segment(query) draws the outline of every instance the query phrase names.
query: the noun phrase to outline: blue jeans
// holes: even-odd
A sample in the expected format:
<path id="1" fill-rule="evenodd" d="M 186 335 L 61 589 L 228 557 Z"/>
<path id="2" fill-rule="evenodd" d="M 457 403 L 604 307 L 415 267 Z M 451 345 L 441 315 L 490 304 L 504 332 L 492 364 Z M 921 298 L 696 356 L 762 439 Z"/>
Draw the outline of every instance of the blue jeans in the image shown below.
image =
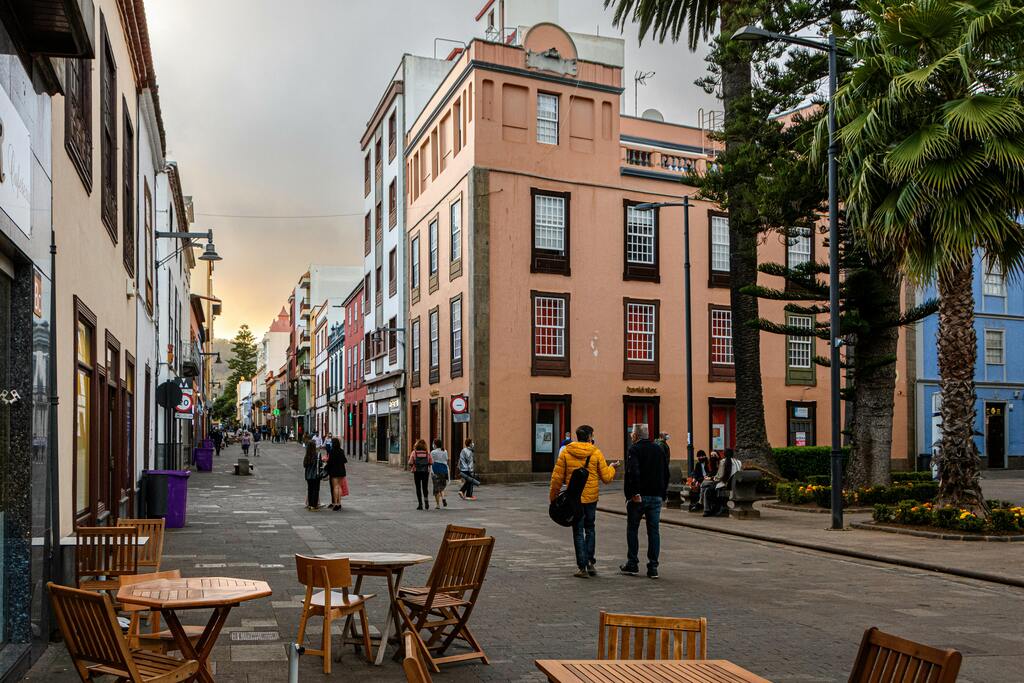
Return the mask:
<path id="1" fill-rule="evenodd" d="M 641 502 L 637 503 L 632 501 L 627 501 L 627 564 L 632 567 L 638 567 L 638 556 L 639 546 L 638 533 L 641 519 L 646 519 L 646 526 L 648 542 L 647 554 L 648 562 L 647 567 L 649 571 L 658 568 L 660 549 L 660 536 L 659 525 L 663 499 L 656 496 L 642 496 Z"/>
<path id="2" fill-rule="evenodd" d="M 588 565 L 595 563 L 596 534 L 595 526 L 597 502 L 582 504 L 583 516 L 573 525 L 573 537 L 576 562 L 579 569 L 586 569 Z"/>

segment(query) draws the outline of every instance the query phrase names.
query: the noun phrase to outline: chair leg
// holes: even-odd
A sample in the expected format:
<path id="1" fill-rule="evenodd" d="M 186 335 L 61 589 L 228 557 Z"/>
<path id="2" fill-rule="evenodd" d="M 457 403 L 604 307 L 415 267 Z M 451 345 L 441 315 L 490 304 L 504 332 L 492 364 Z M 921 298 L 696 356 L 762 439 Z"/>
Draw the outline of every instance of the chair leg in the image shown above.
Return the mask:
<path id="1" fill-rule="evenodd" d="M 297 643 L 301 646 L 304 642 L 304 638 L 307 622 L 309 614 L 304 606 L 302 615 L 300 619 L 300 623 L 297 638 Z"/>
<path id="2" fill-rule="evenodd" d="M 360 608 L 359 613 L 360 620 L 363 636 L 363 644 L 367 661 L 373 664 L 374 660 L 370 637 L 368 620 L 365 605 Z"/>
<path id="3" fill-rule="evenodd" d="M 323 635 L 322 633 L 323 643 L 322 647 L 323 653 L 323 671 L 326 675 L 331 673 L 331 643 L 332 639 L 331 628 L 331 620 L 330 611 L 327 611 L 324 616 L 323 623 Z"/>

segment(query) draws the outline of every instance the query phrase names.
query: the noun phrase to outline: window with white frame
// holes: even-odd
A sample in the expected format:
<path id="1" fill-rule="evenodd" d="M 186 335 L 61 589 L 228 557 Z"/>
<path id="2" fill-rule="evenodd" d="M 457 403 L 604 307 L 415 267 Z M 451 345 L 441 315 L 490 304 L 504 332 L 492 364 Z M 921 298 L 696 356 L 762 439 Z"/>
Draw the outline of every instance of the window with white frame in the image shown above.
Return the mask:
<path id="1" fill-rule="evenodd" d="M 439 313 L 436 308 L 429 313 L 429 359 L 431 372 L 432 376 L 439 367 Z"/>
<path id="2" fill-rule="evenodd" d="M 811 261 L 812 251 L 812 232 L 810 228 L 804 227 L 795 227 L 790 229 L 787 238 L 787 268 L 793 269 Z"/>
<path id="3" fill-rule="evenodd" d="M 462 354 L 463 350 L 462 323 L 462 297 L 460 295 L 450 300 L 450 364 L 451 376 L 454 378 L 462 375 Z"/>
<path id="4" fill-rule="evenodd" d="M 559 102 L 557 94 L 538 93 L 537 106 L 537 139 L 538 143 L 558 145 L 558 138 Z"/>
<path id="5" fill-rule="evenodd" d="M 565 245 L 565 199 L 560 196 L 553 196 L 538 194 L 534 197 L 535 206 L 534 233 L 534 248 L 558 252 L 563 252 Z"/>
<path id="6" fill-rule="evenodd" d="M 534 355 L 543 358 L 561 358 L 565 356 L 565 299 L 561 297 L 539 296 L 534 299 Z"/>
<path id="7" fill-rule="evenodd" d="M 419 373 L 420 369 L 420 319 L 415 319 L 412 324 L 412 355 L 411 364 L 413 373 Z"/>
<path id="8" fill-rule="evenodd" d="M 983 293 L 985 296 L 1006 297 L 1006 283 L 1005 278 L 1001 264 L 996 260 L 986 256 L 985 263 L 983 286 Z"/>
<path id="9" fill-rule="evenodd" d="M 805 336 L 791 335 L 787 337 L 787 355 L 789 367 L 799 369 L 810 369 L 812 364 L 813 348 L 813 337 L 809 335 Z M 790 326 L 809 330 L 813 330 L 813 317 L 805 315 L 791 315 L 788 321 Z"/>
<path id="10" fill-rule="evenodd" d="M 1005 362 L 1004 330 L 990 329 L 986 329 L 984 334 L 985 350 L 985 363 L 988 365 L 1003 365 Z"/>
<path id="11" fill-rule="evenodd" d="M 429 224 L 429 264 L 429 274 L 432 276 L 438 272 L 438 222 L 435 220 Z"/>
<path id="12" fill-rule="evenodd" d="M 728 217 L 713 214 L 710 218 L 710 256 L 712 276 L 716 273 L 723 273 L 727 275 L 730 271 L 730 253 L 729 226 Z"/>
<path id="13" fill-rule="evenodd" d="M 636 303 L 626 303 L 626 359 L 630 361 L 653 362 L 655 358 L 656 330 L 656 308 L 654 304 Z"/>
<path id="14" fill-rule="evenodd" d="M 628 206 L 626 212 L 626 258 L 629 263 L 651 265 L 655 264 L 655 213 L 654 209 L 639 210 L 632 206 Z"/>
<path id="15" fill-rule="evenodd" d="M 710 322 L 711 350 L 711 362 L 713 366 L 734 366 L 734 361 L 732 341 L 732 319 L 731 310 L 727 308 L 712 308 Z"/>
<path id="16" fill-rule="evenodd" d="M 450 208 L 450 262 L 453 263 L 461 259 L 461 251 L 462 247 L 461 242 L 461 201 L 455 201 Z"/>

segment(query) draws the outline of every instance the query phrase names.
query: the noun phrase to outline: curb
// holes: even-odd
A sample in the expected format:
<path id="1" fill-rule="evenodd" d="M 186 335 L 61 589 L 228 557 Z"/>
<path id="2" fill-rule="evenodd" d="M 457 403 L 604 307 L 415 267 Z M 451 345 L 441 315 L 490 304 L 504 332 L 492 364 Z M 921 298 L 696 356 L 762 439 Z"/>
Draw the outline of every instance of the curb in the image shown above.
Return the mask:
<path id="1" fill-rule="evenodd" d="M 955 534 L 939 532 L 933 532 L 917 529 L 910 529 L 869 522 L 853 522 L 850 526 L 857 529 L 882 532 L 926 538 L 957 541 L 992 542 L 1024 542 L 1024 535 L 1009 535 Z"/>
<path id="2" fill-rule="evenodd" d="M 944 566 L 915 560 L 891 557 L 865 552 L 834 547 L 816 543 L 800 541 L 764 534 L 726 529 L 718 529 L 687 522 L 662 518 L 660 523 L 669 525 L 773 543 L 831 554 L 898 566 L 912 568 L 1015 587 L 1024 588 L 1024 580 L 990 573 Z M 598 506 L 599 511 L 626 517 L 626 512 Z"/>
<path id="3" fill-rule="evenodd" d="M 793 505 L 778 503 L 765 503 L 762 507 L 773 509 L 796 512 L 816 514 L 831 514 L 831 508 L 810 508 Z M 873 508 L 867 507 L 844 507 L 844 513 L 849 514 L 855 514 L 868 513 L 872 512 Z"/>

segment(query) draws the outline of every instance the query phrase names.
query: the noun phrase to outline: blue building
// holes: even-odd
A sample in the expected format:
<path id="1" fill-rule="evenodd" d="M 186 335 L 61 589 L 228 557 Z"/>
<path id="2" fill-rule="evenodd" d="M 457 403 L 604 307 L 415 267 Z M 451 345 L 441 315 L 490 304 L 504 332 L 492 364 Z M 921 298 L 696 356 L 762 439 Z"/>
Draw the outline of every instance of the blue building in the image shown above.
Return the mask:
<path id="1" fill-rule="evenodd" d="M 975 304 L 975 325 L 977 337 L 976 390 L 977 412 L 975 439 L 985 468 L 1024 468 L 1024 404 L 1021 399 L 1024 388 L 1024 282 L 1007 279 L 996 265 L 980 254 L 975 256 L 973 289 Z M 934 442 L 941 437 L 941 397 L 937 356 L 938 315 L 934 315 L 919 323 L 916 338 L 916 395 L 917 415 L 916 426 L 917 442 L 922 452 L 931 452 Z M 937 296 L 935 288 L 930 287 L 918 295 L 921 301 Z"/>

